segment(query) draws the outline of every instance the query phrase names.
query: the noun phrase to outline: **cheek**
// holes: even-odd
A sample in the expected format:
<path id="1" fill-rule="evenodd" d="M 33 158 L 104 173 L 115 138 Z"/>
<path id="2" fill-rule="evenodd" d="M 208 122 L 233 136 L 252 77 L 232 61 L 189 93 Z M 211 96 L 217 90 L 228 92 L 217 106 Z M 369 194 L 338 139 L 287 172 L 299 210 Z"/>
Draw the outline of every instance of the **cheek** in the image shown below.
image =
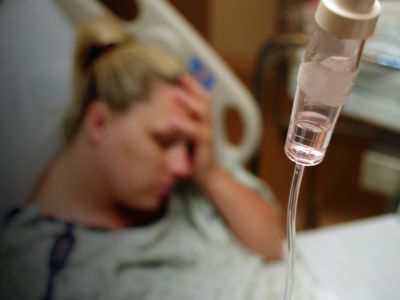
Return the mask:
<path id="1" fill-rule="evenodd" d="M 143 170 L 147 169 L 146 166 L 150 168 L 156 165 L 160 156 L 160 154 L 156 146 L 140 135 L 132 135 L 126 138 L 121 138 L 118 143 L 118 147 L 117 151 L 121 159 L 135 168 L 139 168 Z"/>
<path id="2" fill-rule="evenodd" d="M 116 189 L 121 190 L 131 190 L 129 191 L 152 188 L 155 181 L 157 181 L 163 166 L 162 159 L 162 155 L 156 146 L 147 139 L 140 135 L 130 132 L 129 134 L 119 132 L 109 137 L 108 142 L 103 144 L 104 161 L 106 165 L 107 172 L 110 180 Z"/>

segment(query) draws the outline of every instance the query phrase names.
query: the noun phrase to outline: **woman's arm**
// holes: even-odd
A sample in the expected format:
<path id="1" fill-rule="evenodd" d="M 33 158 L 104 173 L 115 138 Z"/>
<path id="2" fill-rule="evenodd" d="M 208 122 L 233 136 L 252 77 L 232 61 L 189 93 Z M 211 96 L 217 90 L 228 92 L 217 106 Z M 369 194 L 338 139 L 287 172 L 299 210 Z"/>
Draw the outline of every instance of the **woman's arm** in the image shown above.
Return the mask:
<path id="1" fill-rule="evenodd" d="M 190 139 L 193 162 L 193 176 L 200 186 L 212 200 L 226 222 L 240 241 L 247 247 L 261 255 L 266 259 L 277 259 L 281 257 L 281 251 L 283 232 L 279 212 L 256 192 L 236 180 L 233 176 L 218 165 L 214 158 L 212 151 L 213 132 L 210 115 L 210 105 L 208 95 L 192 77 L 186 75 L 181 78 L 181 84 L 183 88 L 183 93 L 177 97 L 177 101 L 187 113 L 187 118 L 175 119 L 175 125 Z"/>
<path id="2" fill-rule="evenodd" d="M 256 192 L 239 182 L 229 173 L 219 166 L 215 166 L 206 177 L 198 180 L 198 182 L 213 202 L 233 232 L 242 243 L 250 249 L 258 253 L 266 259 L 279 259 L 282 254 L 282 249 L 283 231 L 279 212 Z"/>

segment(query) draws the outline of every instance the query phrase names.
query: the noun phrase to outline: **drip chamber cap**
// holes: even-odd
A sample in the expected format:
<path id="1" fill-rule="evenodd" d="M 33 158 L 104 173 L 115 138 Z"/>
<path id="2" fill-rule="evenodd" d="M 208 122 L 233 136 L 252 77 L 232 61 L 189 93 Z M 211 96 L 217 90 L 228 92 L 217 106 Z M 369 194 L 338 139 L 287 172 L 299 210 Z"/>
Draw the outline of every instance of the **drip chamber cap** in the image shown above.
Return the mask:
<path id="1" fill-rule="evenodd" d="M 369 37 L 373 34 L 381 9 L 380 3 L 376 0 L 320 0 L 315 16 L 315 19 L 318 25 L 324 30 L 340 38 L 355 39 L 365 39 Z"/>

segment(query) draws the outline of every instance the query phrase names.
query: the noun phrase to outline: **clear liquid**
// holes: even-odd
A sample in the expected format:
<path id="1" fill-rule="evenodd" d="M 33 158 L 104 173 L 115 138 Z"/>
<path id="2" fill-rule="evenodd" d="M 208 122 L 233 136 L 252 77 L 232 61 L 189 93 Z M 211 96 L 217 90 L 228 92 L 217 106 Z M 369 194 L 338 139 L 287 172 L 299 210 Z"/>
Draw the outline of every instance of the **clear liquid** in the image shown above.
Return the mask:
<path id="1" fill-rule="evenodd" d="M 294 121 L 290 126 L 287 137 L 285 147 L 286 154 L 293 162 L 306 166 L 310 166 L 318 164 L 323 160 L 333 129 L 333 127 L 328 117 L 320 113 L 312 111 L 304 111 L 297 114 Z"/>

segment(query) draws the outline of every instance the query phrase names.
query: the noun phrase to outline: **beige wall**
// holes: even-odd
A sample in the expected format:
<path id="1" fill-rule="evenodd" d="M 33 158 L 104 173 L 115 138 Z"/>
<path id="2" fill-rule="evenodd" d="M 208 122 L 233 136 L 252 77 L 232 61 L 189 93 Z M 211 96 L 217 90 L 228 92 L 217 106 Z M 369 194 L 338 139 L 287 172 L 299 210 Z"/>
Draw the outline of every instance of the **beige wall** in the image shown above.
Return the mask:
<path id="1" fill-rule="evenodd" d="M 211 42 L 219 52 L 237 56 L 250 57 L 254 56 L 263 42 L 275 32 L 276 0 L 210 0 L 210 38 Z"/>

